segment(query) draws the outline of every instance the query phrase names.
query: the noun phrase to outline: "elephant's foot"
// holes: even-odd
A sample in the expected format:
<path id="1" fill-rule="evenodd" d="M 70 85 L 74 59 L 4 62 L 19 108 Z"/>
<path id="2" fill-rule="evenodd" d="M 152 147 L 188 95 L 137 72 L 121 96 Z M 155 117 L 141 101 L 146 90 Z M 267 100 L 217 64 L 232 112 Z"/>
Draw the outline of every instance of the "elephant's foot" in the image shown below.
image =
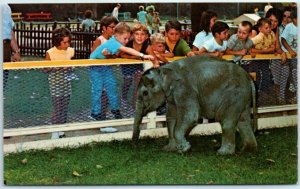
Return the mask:
<path id="1" fill-rule="evenodd" d="M 177 148 L 177 152 L 180 153 L 187 152 L 191 147 L 190 143 L 186 141 L 182 143 L 177 145 L 176 148 Z"/>
<path id="2" fill-rule="evenodd" d="M 220 155 L 227 155 L 234 154 L 235 152 L 235 146 L 233 145 L 222 145 L 221 148 L 216 152 Z"/>
<path id="3" fill-rule="evenodd" d="M 175 142 L 169 142 L 169 144 L 168 144 L 163 147 L 163 150 L 168 152 L 177 151 L 176 144 Z"/>

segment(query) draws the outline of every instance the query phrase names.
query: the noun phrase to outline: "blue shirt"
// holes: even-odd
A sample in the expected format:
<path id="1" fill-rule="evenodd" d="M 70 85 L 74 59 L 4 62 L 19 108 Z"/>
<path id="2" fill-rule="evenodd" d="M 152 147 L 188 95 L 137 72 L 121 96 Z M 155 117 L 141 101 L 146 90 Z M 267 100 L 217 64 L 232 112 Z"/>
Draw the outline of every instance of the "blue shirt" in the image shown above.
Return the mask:
<path id="1" fill-rule="evenodd" d="M 137 13 L 139 19 L 139 23 L 140 22 L 145 25 L 146 25 L 146 18 L 147 12 L 143 11 L 141 11 Z"/>
<path id="2" fill-rule="evenodd" d="M 123 45 L 118 41 L 117 41 L 115 37 L 113 35 L 111 38 L 104 43 L 99 46 L 91 53 L 90 58 L 91 59 L 106 59 L 106 58 L 102 53 L 103 50 L 105 49 L 113 55 L 117 54 L 119 52 L 119 48 Z"/>
<path id="3" fill-rule="evenodd" d="M 87 32 L 92 31 L 94 29 L 95 25 L 95 21 L 91 19 L 86 19 L 82 21 L 82 26 L 84 27 L 84 31 Z"/>
<path id="4" fill-rule="evenodd" d="M 3 25 L 3 32 L 2 30 L 3 34 L 3 39 L 10 39 L 11 41 L 11 33 L 13 29 L 14 25 L 14 22 L 11 17 L 11 9 L 8 4 L 4 4 L 2 7 Z"/>

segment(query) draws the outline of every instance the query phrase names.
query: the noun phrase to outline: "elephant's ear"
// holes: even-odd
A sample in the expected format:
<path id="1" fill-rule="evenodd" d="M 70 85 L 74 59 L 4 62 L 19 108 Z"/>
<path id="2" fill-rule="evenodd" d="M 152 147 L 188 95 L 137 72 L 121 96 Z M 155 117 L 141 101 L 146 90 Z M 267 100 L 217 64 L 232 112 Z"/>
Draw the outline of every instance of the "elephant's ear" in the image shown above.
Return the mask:
<path id="1" fill-rule="evenodd" d="M 146 77 L 142 77 L 142 81 L 145 86 L 148 87 L 153 88 L 154 86 L 154 81 L 152 77 L 149 77 L 149 75 L 144 76 Z"/>
<path id="2" fill-rule="evenodd" d="M 178 82 L 181 78 L 177 71 L 171 68 L 166 67 L 162 67 L 160 70 L 160 74 L 162 79 L 162 83 L 161 84 L 164 91 L 166 95 L 166 96 L 170 96 L 174 88 L 176 82 Z"/>
<path id="3" fill-rule="evenodd" d="M 157 75 L 153 72 L 155 72 L 154 68 L 153 70 L 147 70 L 144 74 L 144 75 L 141 79 L 143 84 L 147 87 L 153 88 L 155 85 L 155 75 Z"/>

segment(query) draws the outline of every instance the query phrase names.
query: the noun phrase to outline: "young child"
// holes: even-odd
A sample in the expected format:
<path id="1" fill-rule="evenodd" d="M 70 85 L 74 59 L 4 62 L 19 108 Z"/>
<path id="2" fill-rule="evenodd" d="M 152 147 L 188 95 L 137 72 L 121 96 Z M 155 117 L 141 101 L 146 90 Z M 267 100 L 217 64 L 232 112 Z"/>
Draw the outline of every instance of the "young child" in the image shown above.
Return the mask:
<path id="1" fill-rule="evenodd" d="M 71 92 L 71 81 L 66 78 L 68 73 L 72 71 L 72 67 L 65 67 L 59 68 L 54 67 L 52 68 L 47 68 L 43 70 L 48 73 L 49 73 L 49 77 L 48 77 L 51 96 L 54 109 L 51 120 L 52 124 L 63 124 L 67 122 L 67 117 L 68 105 L 70 100 Z M 64 28 L 56 28 L 52 33 L 52 41 L 53 47 L 46 51 L 46 60 L 69 60 L 73 57 L 75 52 L 73 48 L 70 47 L 71 39 L 72 38 L 71 33 L 68 29 Z M 54 139 L 65 137 L 64 132 L 53 132 L 51 138 Z"/>
<path id="2" fill-rule="evenodd" d="M 113 34 L 113 30 L 118 23 L 119 23 L 115 16 L 104 16 L 100 21 L 100 26 L 101 34 L 94 42 L 91 51 L 91 53 L 99 46 L 108 40 Z M 106 118 L 106 114 L 108 111 L 108 99 L 106 89 L 103 89 L 100 95 L 101 97 L 101 104 L 102 106 L 100 116 L 100 120 L 105 120 Z M 90 69 L 93 69 L 93 72 L 100 72 L 97 74 L 101 75 L 101 70 L 99 70 L 97 66 L 91 66 Z M 96 119 L 90 116 L 90 118 L 94 119 L 94 120 Z"/>
<path id="3" fill-rule="evenodd" d="M 293 83 L 296 90 L 297 92 L 297 44 L 298 40 L 297 17 L 297 7 L 293 7 L 291 10 L 291 14 L 292 22 L 286 25 L 286 26 L 281 36 L 281 41 L 284 48 L 283 47 L 283 51 L 286 53 L 288 53 L 291 55 L 291 59 L 288 59 L 287 61 L 291 68 L 291 71 Z M 294 98 L 291 101 L 291 103 L 297 103 L 297 93 Z"/>
<path id="4" fill-rule="evenodd" d="M 271 29 L 271 21 L 267 18 L 262 18 L 258 20 L 257 25 L 259 33 L 259 34 L 254 37 L 251 39 L 253 43 L 254 47 L 254 48 L 251 49 L 251 54 L 253 58 L 254 58 L 256 54 L 270 54 L 274 53 L 275 49 L 276 37 L 274 33 Z"/>
<path id="5" fill-rule="evenodd" d="M 144 54 L 148 54 L 154 57 L 153 62 L 154 67 L 159 67 L 159 63 L 151 47 L 149 40 L 147 27 L 142 24 L 138 23 L 133 26 L 132 31 L 132 38 L 126 45 L 126 47 L 132 48 L 139 52 Z M 132 82 L 134 79 L 134 87 L 133 102 L 132 106 L 134 110 L 135 108 L 135 103 L 137 96 L 137 90 L 138 84 L 144 70 L 142 64 L 135 64 L 131 65 L 123 65 L 121 66 L 122 70 L 122 73 L 124 77 L 124 83 L 122 91 L 122 102 L 125 107 L 127 103 L 127 96 Z M 125 52 L 121 52 L 120 55 L 122 58 L 133 59 L 140 59 L 140 56 L 133 55 Z"/>
<path id="6" fill-rule="evenodd" d="M 239 24 L 237 34 L 232 35 L 229 39 L 227 43 L 227 45 L 226 54 L 231 55 L 233 55 L 233 62 L 237 64 L 241 65 L 245 62 L 243 62 L 240 60 L 244 57 L 243 56 L 249 53 L 251 49 L 253 44 L 251 38 L 250 40 L 249 35 L 251 35 L 252 28 L 252 24 L 248 21 L 243 21 Z"/>
<path id="7" fill-rule="evenodd" d="M 84 14 L 85 18 L 82 22 L 81 24 L 82 26 L 82 31 L 85 32 L 94 32 L 95 30 L 96 24 L 94 20 L 92 18 L 92 14 L 93 14 L 91 10 L 86 10 Z M 85 46 L 89 46 L 92 40 L 93 40 L 93 36 L 91 35 L 85 34 L 87 35 L 84 35 L 83 39 L 83 43 Z"/>
<path id="8" fill-rule="evenodd" d="M 96 24 L 94 20 L 92 20 L 92 16 L 93 14 L 91 10 L 86 10 L 84 14 L 85 18 L 82 22 L 82 30 L 85 32 L 91 32 L 95 30 L 95 28 Z"/>
<path id="9" fill-rule="evenodd" d="M 180 38 L 181 30 L 181 25 L 179 21 L 175 20 L 171 20 L 166 22 L 165 27 L 166 45 L 166 49 L 174 54 L 174 56 L 193 56 L 194 54 L 186 41 Z"/>
<path id="10" fill-rule="evenodd" d="M 222 22 L 217 22 L 212 26 L 211 30 L 214 37 L 204 42 L 203 46 L 200 48 L 198 53 L 201 54 L 210 54 L 213 56 L 221 57 L 225 52 L 226 51 L 228 34 L 229 27 L 226 23 Z"/>
<path id="11" fill-rule="evenodd" d="M 259 33 L 259 34 L 252 38 L 251 38 L 254 47 L 251 50 L 251 55 L 253 59 L 257 54 L 272 54 L 275 52 L 276 46 L 276 37 L 274 33 L 271 29 L 271 23 L 270 19 L 266 18 L 262 18 L 258 20 L 257 25 Z M 266 99 L 270 100 L 273 98 L 269 94 L 273 93 L 272 92 L 272 85 L 271 72 L 269 66 L 269 60 L 255 60 L 256 78 L 256 83 L 259 94 L 259 98 L 258 99 L 260 105 L 264 105 L 267 101 Z"/>
<path id="12" fill-rule="evenodd" d="M 165 58 L 173 58 L 174 56 L 174 54 L 173 53 L 166 50 L 166 46 L 165 37 L 160 33 L 155 33 L 150 36 L 150 40 L 152 49 L 157 58 L 164 63 L 168 63 L 168 60 Z"/>
<path id="13" fill-rule="evenodd" d="M 99 101 L 103 88 L 105 88 L 108 95 L 108 97 L 111 107 L 112 112 L 117 120 L 123 118 L 120 112 L 119 95 L 117 91 L 116 81 L 114 77 L 113 70 L 113 66 L 106 66 L 102 65 L 94 68 L 90 70 L 90 76 L 92 88 L 92 104 L 91 117 L 97 120 L 101 120 L 101 105 Z M 129 26 L 124 22 L 119 22 L 114 29 L 114 35 L 104 43 L 97 47 L 90 55 L 90 59 L 105 59 L 109 56 L 115 55 L 122 51 L 135 56 L 139 57 L 143 59 L 147 59 L 154 60 L 154 57 L 150 55 L 145 55 L 131 48 L 125 47 L 129 40 L 131 31 Z"/>

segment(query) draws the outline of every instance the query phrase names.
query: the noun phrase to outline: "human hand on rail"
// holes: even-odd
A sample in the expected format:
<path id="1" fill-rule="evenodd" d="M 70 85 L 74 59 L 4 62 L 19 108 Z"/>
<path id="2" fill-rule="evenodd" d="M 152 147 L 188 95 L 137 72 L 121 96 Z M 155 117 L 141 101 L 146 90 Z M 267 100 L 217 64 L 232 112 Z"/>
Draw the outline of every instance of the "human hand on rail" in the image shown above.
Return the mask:
<path id="1" fill-rule="evenodd" d="M 21 61 L 20 53 L 14 53 L 12 57 L 11 56 L 11 61 L 14 62 Z"/>
<path id="2" fill-rule="evenodd" d="M 248 50 L 246 49 L 242 49 L 240 52 L 242 56 L 246 55 L 248 52 Z"/>
<path id="3" fill-rule="evenodd" d="M 144 55 L 143 58 L 146 59 L 153 61 L 155 58 L 151 55 Z"/>
<path id="4" fill-rule="evenodd" d="M 287 56 L 285 52 L 284 52 L 282 53 L 281 54 L 281 64 L 286 64 L 286 62 Z"/>
<path id="5" fill-rule="evenodd" d="M 297 53 L 295 51 L 291 50 L 290 49 L 289 53 L 293 59 L 294 58 L 297 57 Z"/>

